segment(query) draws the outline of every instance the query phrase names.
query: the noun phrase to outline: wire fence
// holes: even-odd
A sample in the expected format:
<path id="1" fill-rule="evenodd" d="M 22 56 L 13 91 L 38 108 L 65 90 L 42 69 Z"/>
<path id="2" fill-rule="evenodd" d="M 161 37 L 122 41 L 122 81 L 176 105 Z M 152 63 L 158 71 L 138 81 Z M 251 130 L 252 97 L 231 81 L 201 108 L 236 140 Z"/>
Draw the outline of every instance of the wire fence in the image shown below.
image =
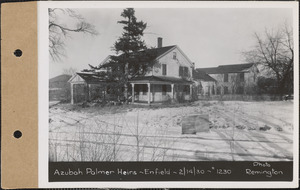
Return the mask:
<path id="1" fill-rule="evenodd" d="M 113 123 L 101 120 L 96 115 L 74 119 L 71 117 L 65 116 L 60 121 L 64 129 L 68 127 L 68 131 L 59 131 L 60 126 L 52 126 L 50 121 L 50 128 L 55 129 L 50 132 L 49 137 L 50 161 L 83 161 L 87 160 L 92 161 L 120 161 L 127 160 L 138 161 L 147 159 L 148 160 L 155 160 L 157 159 L 164 160 L 168 149 L 172 146 L 173 140 L 162 142 L 162 135 L 146 135 L 148 130 L 144 130 L 149 126 L 141 126 L 139 123 L 139 116 L 136 117 L 136 122 L 129 121 L 124 117 L 122 115 L 116 118 L 113 118 Z M 60 116 L 60 114 L 53 113 L 52 117 L 56 115 Z M 160 130 L 159 134 L 164 134 L 164 132 Z M 127 132 L 123 132 L 125 127 Z"/>
<path id="2" fill-rule="evenodd" d="M 239 137 L 239 131 L 235 125 L 228 130 L 219 128 L 213 131 L 217 136 L 193 135 L 181 135 L 181 119 L 186 116 L 187 112 L 182 108 L 177 118 L 170 114 L 169 119 L 164 121 L 160 115 L 139 115 L 139 112 L 132 114 L 114 114 L 99 117 L 99 113 L 81 114 L 72 115 L 68 110 L 64 111 L 55 111 L 50 112 L 49 123 L 50 128 L 49 135 L 49 161 L 58 161 L 180 161 L 233 160 L 242 157 L 246 160 L 257 160 L 257 158 L 268 159 L 291 160 L 293 159 L 289 152 L 282 150 L 283 154 L 277 154 L 268 148 L 269 145 L 275 149 L 281 148 L 275 143 L 286 144 L 292 143 L 282 138 L 264 138 L 264 136 L 254 131 L 250 131 L 244 134 Z M 251 153 L 243 147 L 243 143 L 255 143 L 266 151 L 260 152 Z M 230 113 L 224 113 L 219 110 L 216 114 L 228 120 L 231 118 Z M 226 149 L 210 149 L 208 145 L 213 145 L 219 142 Z M 238 116 L 235 121 L 230 121 L 237 125 L 244 119 Z M 249 126 L 253 124 L 248 119 Z M 268 144 L 268 146 L 262 145 L 262 143 Z M 166 126 L 161 124 L 166 122 Z M 176 130 L 175 134 L 172 130 Z"/>

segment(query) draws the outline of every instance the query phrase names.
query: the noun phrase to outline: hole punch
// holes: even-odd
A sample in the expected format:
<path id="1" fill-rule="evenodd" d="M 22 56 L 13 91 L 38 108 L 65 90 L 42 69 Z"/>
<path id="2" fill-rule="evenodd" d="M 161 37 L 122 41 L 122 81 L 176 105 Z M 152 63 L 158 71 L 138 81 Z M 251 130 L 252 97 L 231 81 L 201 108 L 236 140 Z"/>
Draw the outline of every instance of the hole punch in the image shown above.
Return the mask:
<path id="1" fill-rule="evenodd" d="M 14 55 L 17 57 L 21 57 L 22 55 L 22 51 L 19 49 L 18 49 L 14 51 Z"/>
<path id="2" fill-rule="evenodd" d="M 22 132 L 18 130 L 16 130 L 13 135 L 14 137 L 18 139 L 22 136 Z"/>

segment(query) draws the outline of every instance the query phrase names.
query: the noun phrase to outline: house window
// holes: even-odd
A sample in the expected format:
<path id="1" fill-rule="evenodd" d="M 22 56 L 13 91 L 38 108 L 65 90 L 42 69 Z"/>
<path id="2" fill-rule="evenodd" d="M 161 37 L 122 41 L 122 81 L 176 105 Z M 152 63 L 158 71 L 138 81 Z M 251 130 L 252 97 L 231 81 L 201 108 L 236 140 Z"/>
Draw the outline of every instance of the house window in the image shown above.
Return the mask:
<path id="1" fill-rule="evenodd" d="M 224 82 L 228 82 L 228 73 L 225 73 L 224 76 Z"/>
<path id="2" fill-rule="evenodd" d="M 189 72 L 188 67 L 186 67 L 180 66 L 179 69 L 179 76 L 182 77 L 188 77 L 189 76 Z"/>
<path id="3" fill-rule="evenodd" d="M 139 90 L 139 85 L 138 84 L 134 86 L 134 90 L 135 94 L 139 94 L 140 88 Z"/>
<path id="4" fill-rule="evenodd" d="M 166 64 L 162 64 L 162 75 L 166 75 L 167 71 L 167 65 Z"/>
<path id="5" fill-rule="evenodd" d="M 184 67 L 184 76 L 187 77 L 189 76 L 189 72 L 188 67 Z"/>
<path id="6" fill-rule="evenodd" d="M 173 59 L 177 59 L 176 54 L 176 52 L 173 52 Z"/>
<path id="7" fill-rule="evenodd" d="M 166 95 L 167 89 L 167 85 L 162 85 L 162 95 Z"/>
<path id="8" fill-rule="evenodd" d="M 240 81 L 243 82 L 244 82 L 244 73 L 240 73 Z"/>

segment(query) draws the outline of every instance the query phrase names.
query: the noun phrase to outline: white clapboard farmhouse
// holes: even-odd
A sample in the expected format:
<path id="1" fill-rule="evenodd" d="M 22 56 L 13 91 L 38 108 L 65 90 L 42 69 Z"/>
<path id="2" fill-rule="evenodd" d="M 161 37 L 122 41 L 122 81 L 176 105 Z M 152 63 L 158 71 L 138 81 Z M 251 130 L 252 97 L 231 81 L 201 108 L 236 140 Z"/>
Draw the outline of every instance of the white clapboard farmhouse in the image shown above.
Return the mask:
<path id="1" fill-rule="evenodd" d="M 140 103 L 149 105 L 154 103 L 190 101 L 202 97 L 210 97 L 215 95 L 238 94 L 247 94 L 247 88 L 256 84 L 259 71 L 256 65 L 252 63 L 229 65 L 221 65 L 217 67 L 205 68 L 199 68 L 195 69 L 195 65 L 177 45 L 168 46 L 162 47 L 162 38 L 158 38 L 157 48 L 149 49 L 142 51 L 145 53 L 153 53 L 154 57 L 146 70 L 145 74 L 130 78 L 128 90 L 131 103 Z M 118 83 L 118 79 L 112 80 L 108 80 L 93 72 L 77 72 L 69 81 L 71 84 L 71 104 L 84 101 L 99 100 L 121 100 L 119 96 L 112 92 L 112 85 Z M 109 63 L 111 57 L 109 56 L 99 64 L 100 68 Z M 100 72 L 107 72 L 110 67 L 103 67 Z"/>
<path id="2" fill-rule="evenodd" d="M 146 102 L 149 104 L 153 102 L 158 102 L 171 101 L 180 99 L 187 100 L 191 100 L 193 79 L 192 81 L 192 73 L 194 69 L 194 64 L 184 53 L 177 45 L 172 46 L 162 47 L 161 38 L 158 38 L 158 48 L 154 49 L 157 53 L 157 57 L 155 58 L 154 63 L 151 68 L 145 76 L 134 78 L 129 81 L 132 87 L 132 94 L 134 94 L 134 99 L 133 97 L 132 102 Z"/>
<path id="3" fill-rule="evenodd" d="M 155 52 L 156 57 L 152 60 L 152 64 L 149 64 L 151 68 L 147 69 L 147 73 L 145 75 L 132 78 L 129 80 L 131 97 L 131 103 L 144 103 L 148 104 L 155 103 L 159 103 L 169 101 L 191 100 L 192 96 L 192 90 L 193 80 L 192 76 L 194 68 L 194 64 L 177 45 L 162 47 L 162 38 L 158 38 L 158 44 L 157 48 L 146 50 L 144 51 L 150 51 Z M 94 90 L 104 97 L 112 96 L 109 94 L 110 82 L 97 78 L 96 74 L 85 72 L 81 72 L 74 76 L 68 81 L 71 83 L 72 93 L 71 103 L 74 103 L 74 93 L 79 85 L 85 84 L 85 91 L 88 91 L 88 99 L 93 99 Z M 102 65 L 109 61 L 109 56 L 99 64 Z"/>

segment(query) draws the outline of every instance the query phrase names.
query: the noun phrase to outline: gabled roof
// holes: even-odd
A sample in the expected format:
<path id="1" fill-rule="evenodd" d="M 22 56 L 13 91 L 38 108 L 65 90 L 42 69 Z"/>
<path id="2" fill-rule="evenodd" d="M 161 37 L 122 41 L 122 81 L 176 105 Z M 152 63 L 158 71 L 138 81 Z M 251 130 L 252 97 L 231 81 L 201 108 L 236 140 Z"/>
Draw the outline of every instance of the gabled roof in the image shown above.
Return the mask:
<path id="1" fill-rule="evenodd" d="M 100 66 L 106 63 L 111 57 L 111 55 L 109 55 L 97 66 Z"/>
<path id="2" fill-rule="evenodd" d="M 255 64 L 253 63 L 248 63 L 244 64 L 239 64 L 225 65 L 221 65 L 217 67 L 205 68 L 198 68 L 195 70 L 204 72 L 208 74 L 212 74 L 229 73 L 234 73 L 249 72 L 246 70 L 250 68 Z"/>
<path id="3" fill-rule="evenodd" d="M 155 48 L 151 49 L 143 50 L 137 53 L 137 54 L 141 53 L 139 54 L 149 54 L 156 55 L 153 57 L 153 61 L 154 60 L 162 56 L 168 52 L 178 46 L 174 45 L 171 45 L 173 46 L 167 46 L 159 48 Z M 106 57 L 99 65 L 100 66 L 101 66 L 105 65 L 107 61 L 108 61 L 111 56 Z M 122 54 L 120 55 L 119 56 L 119 57 L 124 55 Z"/>
<path id="4" fill-rule="evenodd" d="M 63 74 L 64 75 L 60 75 L 53 78 L 49 79 L 49 82 L 67 82 L 71 77 L 71 75 Z"/>
<path id="5" fill-rule="evenodd" d="M 173 45 L 172 46 L 168 46 L 159 48 L 150 49 L 144 50 L 150 52 L 155 52 L 156 54 L 156 58 L 157 58 L 166 53 L 170 50 L 174 48 L 175 47 L 177 46 Z"/>
<path id="6" fill-rule="evenodd" d="M 208 74 L 200 70 L 194 70 L 193 73 L 193 78 L 197 80 L 197 79 L 200 80 L 210 82 L 208 81 L 216 82 L 216 80 L 208 75 Z"/>
<path id="7" fill-rule="evenodd" d="M 180 53 L 184 56 L 191 65 L 192 66 L 194 67 L 194 64 L 186 55 L 177 45 L 172 45 L 174 46 L 168 46 L 166 47 L 171 47 L 171 48 L 167 50 L 167 51 L 162 54 L 156 57 L 158 58 L 155 59 L 158 59 L 162 57 L 166 54 L 173 50 L 173 49 L 177 48 Z"/>

